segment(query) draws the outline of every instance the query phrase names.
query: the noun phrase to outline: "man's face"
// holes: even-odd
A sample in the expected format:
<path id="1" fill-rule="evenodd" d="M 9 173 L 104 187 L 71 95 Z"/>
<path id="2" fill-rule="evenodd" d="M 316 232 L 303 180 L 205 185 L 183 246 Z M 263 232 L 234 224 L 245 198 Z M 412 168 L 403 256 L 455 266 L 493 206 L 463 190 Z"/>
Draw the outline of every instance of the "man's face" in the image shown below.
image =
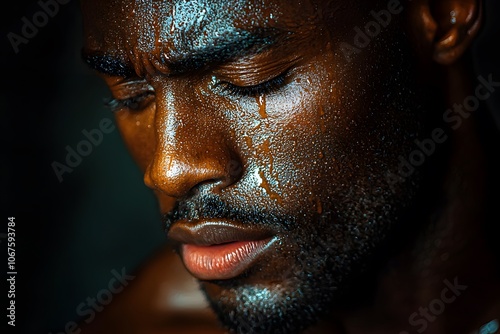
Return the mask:
<path id="1" fill-rule="evenodd" d="M 86 42 L 84 51 L 90 64 L 101 69 L 115 99 L 110 103 L 115 109 L 120 130 L 132 154 L 145 173 L 145 181 L 157 194 L 169 237 L 179 242 L 179 253 L 189 271 L 200 280 L 201 286 L 212 306 L 226 326 L 244 332 L 247 325 L 255 332 L 293 332 L 309 325 L 351 287 L 348 283 L 376 260 L 375 255 L 396 226 L 407 223 L 400 220 L 417 192 L 418 170 L 403 183 L 392 186 L 386 177 L 388 171 L 397 170 L 399 156 L 411 152 L 413 143 L 424 131 L 423 111 L 427 103 L 417 91 L 411 52 L 403 24 L 406 7 L 400 14 L 391 14 L 391 22 L 348 59 L 341 48 L 342 43 L 354 44 L 355 28 L 374 20 L 369 11 L 387 10 L 388 2 L 332 1 L 324 3 L 278 1 L 87 1 L 83 4 Z"/>

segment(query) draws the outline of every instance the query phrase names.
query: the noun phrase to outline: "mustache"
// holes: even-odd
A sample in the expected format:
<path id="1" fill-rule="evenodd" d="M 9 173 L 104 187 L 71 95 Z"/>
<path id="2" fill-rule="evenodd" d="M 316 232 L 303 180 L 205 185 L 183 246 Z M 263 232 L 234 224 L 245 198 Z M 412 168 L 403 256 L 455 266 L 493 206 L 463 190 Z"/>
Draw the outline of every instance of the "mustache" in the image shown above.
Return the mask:
<path id="1" fill-rule="evenodd" d="M 250 225 L 271 227 L 278 231 L 287 231 L 293 228 L 295 224 L 295 220 L 292 216 L 277 214 L 269 212 L 264 212 L 250 205 L 243 208 L 229 205 L 217 196 L 209 195 L 204 195 L 193 199 L 177 202 L 173 210 L 163 215 L 161 219 L 167 234 L 173 224 L 180 220 L 192 221 L 197 220 L 220 219 L 233 220 Z"/>

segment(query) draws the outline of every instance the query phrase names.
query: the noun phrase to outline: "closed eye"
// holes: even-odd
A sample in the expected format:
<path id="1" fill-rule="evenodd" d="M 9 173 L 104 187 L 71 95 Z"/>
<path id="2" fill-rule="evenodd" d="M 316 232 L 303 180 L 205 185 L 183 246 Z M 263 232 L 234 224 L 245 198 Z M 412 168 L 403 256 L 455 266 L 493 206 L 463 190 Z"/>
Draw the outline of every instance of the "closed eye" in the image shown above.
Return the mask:
<path id="1" fill-rule="evenodd" d="M 286 84 L 286 79 L 288 74 L 288 70 L 269 80 L 256 85 L 242 86 L 236 85 L 226 81 L 222 81 L 218 82 L 216 86 L 220 88 L 222 92 L 230 94 L 235 96 L 254 97 L 270 94 L 276 92 Z"/>
<path id="2" fill-rule="evenodd" d="M 150 91 L 146 91 L 138 95 L 123 99 L 111 98 L 107 98 L 104 102 L 105 106 L 109 108 L 114 112 L 120 111 L 125 108 L 134 111 L 139 111 L 147 107 L 151 101 L 151 97 L 154 97 L 154 92 Z"/>
<path id="3" fill-rule="evenodd" d="M 136 112 L 140 111 L 148 107 L 154 101 L 155 93 L 153 88 L 143 80 L 136 80 L 118 84 L 111 87 L 113 93 L 113 97 L 104 100 L 105 105 L 113 111 L 116 112 L 125 109 Z"/>

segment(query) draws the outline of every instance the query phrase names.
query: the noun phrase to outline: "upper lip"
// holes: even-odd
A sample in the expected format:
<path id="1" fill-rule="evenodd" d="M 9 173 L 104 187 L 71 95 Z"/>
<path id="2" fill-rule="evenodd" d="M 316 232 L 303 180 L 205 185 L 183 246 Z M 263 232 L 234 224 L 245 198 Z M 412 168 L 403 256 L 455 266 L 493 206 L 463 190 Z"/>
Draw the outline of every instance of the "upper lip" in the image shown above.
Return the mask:
<path id="1" fill-rule="evenodd" d="M 184 244 L 191 244 L 205 246 L 220 244 L 239 241 L 254 241 L 263 240 L 272 237 L 273 233 L 268 230 L 234 221 L 219 219 L 215 220 L 199 220 L 191 221 L 181 220 L 172 225 L 168 234 L 169 238 Z"/>

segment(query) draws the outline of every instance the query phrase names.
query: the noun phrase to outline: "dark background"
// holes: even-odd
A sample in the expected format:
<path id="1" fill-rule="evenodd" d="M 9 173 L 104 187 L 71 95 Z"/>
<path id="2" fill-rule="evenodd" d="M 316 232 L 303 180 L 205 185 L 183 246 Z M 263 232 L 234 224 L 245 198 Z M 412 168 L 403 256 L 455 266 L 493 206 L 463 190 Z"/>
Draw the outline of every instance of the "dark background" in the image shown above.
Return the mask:
<path id="1" fill-rule="evenodd" d="M 0 99 L 2 146 L 1 179 L 2 183 L 0 233 L 6 233 L 8 216 L 16 216 L 16 265 L 17 269 L 16 300 L 17 309 L 16 328 L 18 333 L 57 333 L 68 321 L 76 319 L 76 306 L 106 287 L 112 275 L 111 270 L 133 272 L 137 266 L 165 243 L 156 203 L 152 194 L 142 183 L 142 175 L 129 156 L 116 129 L 104 137 L 101 143 L 71 172 L 63 175 L 63 182 L 59 182 L 51 165 L 55 161 L 65 163 L 67 144 L 74 149 L 84 137 L 82 131 L 98 128 L 101 119 L 114 117 L 103 105 L 103 99 L 109 95 L 107 88 L 80 60 L 80 49 L 82 44 L 81 19 L 78 0 L 71 0 L 68 4 L 60 5 L 58 13 L 15 53 L 7 37 L 8 32 L 20 33 L 23 15 L 29 19 L 41 9 L 37 1 L 9 2 L 9 8 L 2 8 L 2 42 L 1 46 L 2 84 Z M 498 82 L 500 78 L 500 25 L 497 17 L 500 12 L 500 1 L 488 0 L 485 7 L 486 24 L 474 45 L 477 73 L 486 76 L 491 72 Z M 500 94 L 496 93 L 488 102 L 500 126 Z M 5 276 L 6 256 L 6 239 L 0 235 L 1 271 Z M 2 326 L 8 321 L 2 313 Z M 1 294 L 6 295 L 7 289 L 2 288 Z"/>
<path id="2" fill-rule="evenodd" d="M 40 8 L 36 1 L 10 3 L 11 9 L 2 8 L 2 88 L 0 94 L 2 144 L 2 209 L 0 233 L 7 233 L 7 217 L 15 216 L 16 225 L 17 277 L 16 291 L 17 317 L 16 326 L 19 333 L 55 333 L 69 321 L 77 318 L 76 307 L 88 297 L 95 297 L 98 291 L 106 287 L 112 277 L 111 270 L 132 272 L 142 260 L 148 257 L 165 242 L 156 202 L 151 192 L 143 185 L 141 174 L 127 153 L 117 129 L 105 135 L 102 141 L 71 173 L 64 173 L 61 184 L 50 165 L 55 161 L 65 164 L 67 144 L 75 150 L 78 143 L 85 138 L 81 131 L 97 129 L 101 120 L 107 118 L 114 121 L 112 112 L 105 107 L 102 100 L 110 94 L 103 82 L 81 62 L 80 53 L 82 43 L 81 20 L 78 1 L 74 0 L 60 6 L 59 11 L 28 43 L 19 46 L 19 52 L 15 54 L 6 35 L 11 31 L 19 33 L 22 26 L 21 17 L 31 18 Z M 1 238 L 2 279 L 5 272 L 7 259 L 6 238 Z M 7 319 L 2 310 L 1 321 L 3 327 Z M 2 286 L 2 297 L 8 293 Z"/>

